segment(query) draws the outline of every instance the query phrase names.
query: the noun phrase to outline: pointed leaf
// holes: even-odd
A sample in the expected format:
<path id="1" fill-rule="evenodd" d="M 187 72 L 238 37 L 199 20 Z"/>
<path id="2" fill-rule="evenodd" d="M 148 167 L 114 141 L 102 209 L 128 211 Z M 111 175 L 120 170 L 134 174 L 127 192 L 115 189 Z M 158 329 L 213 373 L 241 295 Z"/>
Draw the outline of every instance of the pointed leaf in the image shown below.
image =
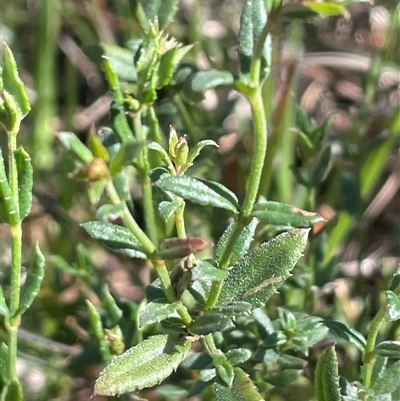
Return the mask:
<path id="1" fill-rule="evenodd" d="M 100 373 L 99 377 L 96 381 L 94 389 L 94 394 L 113 396 L 142 389 L 146 387 L 152 387 L 166 378 L 174 371 L 185 357 L 190 349 L 191 344 L 191 340 L 182 339 L 174 335 L 157 335 L 141 342 L 121 355 L 114 358 L 108 366 Z"/>
<path id="2" fill-rule="evenodd" d="M 282 284 L 289 276 L 291 271 L 301 256 L 306 246 L 309 229 L 296 229 L 279 235 L 277 237 L 268 242 L 263 244 L 245 257 L 236 265 L 230 270 L 222 288 L 218 303 L 220 305 L 228 302 L 240 300 L 249 302 L 255 307 L 261 306 Z"/>
<path id="3" fill-rule="evenodd" d="M 204 92 L 209 89 L 214 88 L 221 85 L 232 85 L 234 81 L 234 75 L 229 71 L 223 71 L 214 69 L 198 71 L 191 79 L 189 87 L 191 91 L 198 92 Z M 188 92 L 186 95 L 190 95 Z"/>
<path id="4" fill-rule="evenodd" d="M 104 161 L 108 161 L 110 156 L 108 151 L 93 128 L 89 130 L 88 142 L 88 146 L 90 150 L 94 156 L 95 157 L 103 159 Z"/>
<path id="5" fill-rule="evenodd" d="M 250 71 L 251 62 L 254 51 L 261 32 L 267 21 L 267 14 L 264 0 L 247 0 L 244 6 L 240 21 L 239 42 L 239 52 L 240 70 L 242 74 L 248 74 Z M 269 68 L 271 60 L 271 38 L 269 34 L 264 43 L 262 50 L 262 60 L 264 68 Z"/>
<path id="6" fill-rule="evenodd" d="M 206 180 L 199 178 L 198 180 L 217 193 L 234 204 L 237 209 L 239 209 L 239 202 L 237 197 L 235 193 L 223 185 L 218 182 Z"/>
<path id="7" fill-rule="evenodd" d="M 340 322 L 332 320 L 326 319 L 321 321 L 330 329 L 330 331 L 338 337 L 345 340 L 349 341 L 355 345 L 356 345 L 359 350 L 363 352 L 365 351 L 366 340 L 362 334 Z"/>
<path id="8" fill-rule="evenodd" d="M 158 209 L 159 213 L 164 219 L 166 222 L 177 210 L 177 209 L 183 205 L 183 202 L 180 200 L 175 200 L 171 202 L 167 201 L 163 201 L 158 205 Z"/>
<path id="9" fill-rule="evenodd" d="M 377 378 L 372 387 L 373 392 L 377 395 L 380 395 L 379 399 L 382 399 L 382 396 L 388 394 L 392 394 L 399 391 L 400 385 L 399 376 L 400 378 L 400 361 L 397 361 L 387 369 L 384 372 L 381 376 Z M 399 398 L 394 398 L 390 397 L 389 400 L 394 400 Z"/>
<path id="10" fill-rule="evenodd" d="M 253 239 L 254 234 L 259 221 L 257 218 L 253 218 L 249 224 L 242 230 L 236 242 L 231 254 L 230 262 L 232 265 L 237 263 L 247 252 Z M 234 220 L 230 219 L 228 226 L 222 235 L 217 245 L 216 250 L 216 260 L 220 263 L 227 243 L 229 238 L 232 233 L 234 225 Z"/>
<path id="11" fill-rule="evenodd" d="M 9 184 L 5 169 L 4 160 L 1 148 L 0 149 L 0 216 L 1 220 L 7 223 L 11 226 L 16 226 L 19 222 L 19 214 L 17 206 L 12 195 L 11 188 Z"/>
<path id="12" fill-rule="evenodd" d="M 392 291 L 388 291 L 386 292 L 387 300 L 387 314 L 389 318 L 390 321 L 396 321 L 400 319 L 400 296 L 395 293 Z"/>
<path id="13" fill-rule="evenodd" d="M 202 335 L 206 335 L 210 333 L 214 333 L 218 331 L 221 331 L 232 324 L 230 317 L 219 313 L 212 312 L 206 313 L 197 317 L 194 323 L 190 328 L 190 331 L 194 334 Z"/>
<path id="14" fill-rule="evenodd" d="M 27 152 L 21 147 L 15 152 L 15 157 L 18 175 L 18 185 L 19 207 L 19 211 L 21 220 L 23 220 L 29 213 L 31 209 L 32 199 L 33 175 L 33 170 L 31 162 L 31 158 Z"/>
<path id="15" fill-rule="evenodd" d="M 193 162 L 197 157 L 200 153 L 203 148 L 207 146 L 214 146 L 219 147 L 219 146 L 215 141 L 211 140 L 203 140 L 199 142 L 198 142 L 189 153 L 187 158 L 187 162 L 182 166 L 181 171 L 186 171 L 193 163 Z"/>
<path id="16" fill-rule="evenodd" d="M 228 272 L 225 270 L 220 269 L 216 267 L 210 262 L 206 260 L 198 260 L 196 265 L 193 269 L 192 274 L 192 279 L 195 280 L 205 281 L 204 280 L 213 281 L 222 280 L 226 277 Z"/>
<path id="17" fill-rule="evenodd" d="M 400 341 L 383 341 L 374 348 L 374 353 L 378 355 L 384 356 L 388 358 L 400 358 Z"/>
<path id="18" fill-rule="evenodd" d="M 259 393 L 256 387 L 249 377 L 242 369 L 238 368 L 234 368 L 234 378 L 232 386 L 228 387 L 225 385 L 215 382 L 213 386 L 214 393 L 217 401 L 262 401 L 263 397 Z"/>
<path id="19" fill-rule="evenodd" d="M 3 86 L 4 90 L 11 94 L 15 101 L 15 104 L 17 108 L 19 121 L 21 121 L 29 112 L 31 108 L 30 107 L 29 99 L 25 89 L 24 83 L 22 81 L 19 76 L 18 71 L 17 65 L 12 52 L 8 45 L 3 46 L 3 72 L 2 70 Z"/>
<path id="20" fill-rule="evenodd" d="M 237 365 L 243 363 L 249 359 L 251 359 L 250 358 L 252 354 L 251 350 L 250 350 L 246 348 L 235 348 L 237 349 L 232 349 L 230 350 L 225 354 L 227 358 L 232 365 Z"/>
<path id="21" fill-rule="evenodd" d="M 148 19 L 153 21 L 157 17 L 160 29 L 161 29 L 168 25 L 168 23 L 172 21 L 178 8 L 179 2 L 178 0 L 154 0 L 150 1 L 143 2 L 143 7 L 146 15 Z"/>
<path id="22" fill-rule="evenodd" d="M 134 236 L 130 230 L 125 227 L 109 223 L 96 221 L 93 221 L 82 224 L 82 227 L 87 231 L 90 236 L 106 246 L 114 250 L 136 258 L 146 259 L 146 255 L 142 250 L 142 246 L 138 239 Z"/>
<path id="23" fill-rule="evenodd" d="M 40 289 L 44 274 L 45 260 L 44 256 L 40 250 L 38 242 L 35 246 L 33 256 L 28 270 L 26 279 L 21 289 L 19 306 L 17 311 L 15 315 L 21 315 L 30 307 L 37 295 Z"/>
<path id="24" fill-rule="evenodd" d="M 137 157 L 144 146 L 144 142 L 138 141 L 131 141 L 127 142 L 124 142 L 121 147 L 111 160 L 110 165 L 110 171 L 112 176 L 114 176 L 118 173 L 125 167 L 132 164 L 133 160 Z"/>
<path id="25" fill-rule="evenodd" d="M 237 213 L 237 206 L 232 202 L 232 198 L 229 192 L 230 192 L 226 187 L 226 195 L 221 195 L 221 191 L 216 191 L 212 189 L 204 183 L 194 178 L 186 176 L 177 176 L 163 175 L 155 182 L 156 186 L 166 191 L 169 191 L 185 199 L 201 205 L 207 205 L 226 209 Z"/>
<path id="26" fill-rule="evenodd" d="M 334 344 L 324 350 L 320 358 L 318 358 L 315 375 L 315 391 L 318 401 L 340 401 L 341 397 L 339 387 L 338 364 L 335 350 L 335 346 Z"/>
<path id="27" fill-rule="evenodd" d="M 63 131 L 56 134 L 58 138 L 65 148 L 71 151 L 83 164 L 87 165 L 92 161 L 94 157 L 92 153 L 80 140 L 74 133 L 70 132 Z"/>
<path id="28" fill-rule="evenodd" d="M 296 228 L 306 228 L 311 227 L 314 223 L 325 220 L 316 213 L 303 210 L 291 205 L 283 203 L 270 201 L 265 202 L 260 202 L 255 205 L 253 210 L 252 215 L 271 224 L 278 225 L 289 225 Z"/>
<path id="29" fill-rule="evenodd" d="M 141 311 L 139 317 L 139 324 L 141 328 L 147 325 L 160 322 L 165 319 L 172 317 L 179 318 L 179 314 L 176 311 L 177 306 L 177 302 L 171 303 L 166 303 L 166 301 L 162 300 L 159 302 L 156 301 L 147 303 L 145 307 Z"/>
<path id="30" fill-rule="evenodd" d="M 205 249 L 210 246 L 211 246 L 211 242 L 202 238 L 198 237 L 180 238 L 176 237 L 174 238 L 168 238 L 164 240 L 160 243 L 158 254 L 159 258 L 170 259 L 174 259 L 183 258 L 190 255 L 191 253 L 195 253 Z"/>
<path id="31" fill-rule="evenodd" d="M 0 285 L 0 316 L 4 316 L 8 317 L 10 314 L 10 312 L 6 301 L 2 287 Z"/>

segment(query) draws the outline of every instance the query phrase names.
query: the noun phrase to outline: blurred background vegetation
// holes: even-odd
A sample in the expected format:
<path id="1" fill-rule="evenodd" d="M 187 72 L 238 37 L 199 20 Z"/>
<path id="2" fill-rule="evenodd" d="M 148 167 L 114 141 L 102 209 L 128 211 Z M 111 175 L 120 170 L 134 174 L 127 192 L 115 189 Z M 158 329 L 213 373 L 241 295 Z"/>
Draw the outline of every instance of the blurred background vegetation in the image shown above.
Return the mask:
<path id="1" fill-rule="evenodd" d="M 274 44 L 274 69 L 265 86 L 265 95 L 273 98 L 275 110 L 268 110 L 270 125 L 270 155 L 263 182 L 263 193 L 265 197 L 319 212 L 329 221 L 313 245 L 318 256 L 318 241 L 325 241 L 329 248 L 322 259 L 308 257 L 282 291 L 282 297 L 271 304 L 302 305 L 310 313 L 340 320 L 363 332 L 379 307 L 381 295 L 400 260 L 400 51 L 400 9 L 395 0 L 359 2 L 349 6 L 349 15 L 279 26 Z M 98 43 L 132 47 L 139 33 L 127 0 L 16 0 L 2 2 L 0 33 L 13 51 L 34 109 L 24 121 L 19 140 L 32 156 L 35 172 L 33 212 L 24 223 L 24 253 L 27 258 L 34 243 L 39 240 L 47 258 L 45 279 L 38 298 L 23 319 L 20 335 L 19 372 L 24 381 L 27 401 L 54 400 L 86 400 L 91 396 L 93 383 L 102 361 L 90 336 L 85 298 L 97 303 L 96 289 L 108 282 L 125 314 L 133 316 L 144 295 L 143 288 L 150 280 L 148 270 L 137 261 L 111 254 L 90 240 L 78 224 L 94 218 L 95 212 L 87 200 L 86 183 L 71 178 L 72 158 L 57 141 L 55 131 L 66 130 L 76 131 L 84 142 L 93 124 L 97 128 L 109 124 L 107 115 L 112 98 L 98 63 Z M 246 102 L 229 89 L 208 91 L 199 107 L 172 90 L 159 93 L 156 107 L 162 130 L 167 136 L 170 123 L 191 142 L 210 137 L 220 143 L 218 160 L 205 151 L 195 172 L 222 182 L 242 197 L 249 166 L 252 145 L 250 115 Z M 184 44 L 197 43 L 184 62 L 198 67 L 237 70 L 237 39 L 242 1 L 226 0 L 182 0 L 175 20 L 166 30 Z M 300 184 L 295 172 L 307 167 L 297 148 L 295 127 L 301 129 L 302 120 L 294 105 L 299 104 L 318 126 L 328 121 L 328 134 L 325 140 L 334 149 L 323 183 L 310 189 Z M 226 216 L 219 212 L 191 207 L 188 231 L 216 240 L 226 225 Z M 6 226 L 0 225 L 1 282 L 8 282 L 10 242 Z M 341 364 L 349 379 L 356 379 L 359 366 L 357 352 L 343 349 Z M 137 220 L 141 222 L 140 197 L 133 180 L 132 193 Z M 393 339 L 400 336 L 400 328 L 393 323 L 385 328 L 385 335 Z M 259 238 L 268 239 L 276 233 L 264 226 Z M 168 399 L 149 391 L 146 395 L 149 399 Z M 290 390 L 285 399 L 299 395 Z M 0 135 L 0 145 L 5 146 L 4 135 Z"/>

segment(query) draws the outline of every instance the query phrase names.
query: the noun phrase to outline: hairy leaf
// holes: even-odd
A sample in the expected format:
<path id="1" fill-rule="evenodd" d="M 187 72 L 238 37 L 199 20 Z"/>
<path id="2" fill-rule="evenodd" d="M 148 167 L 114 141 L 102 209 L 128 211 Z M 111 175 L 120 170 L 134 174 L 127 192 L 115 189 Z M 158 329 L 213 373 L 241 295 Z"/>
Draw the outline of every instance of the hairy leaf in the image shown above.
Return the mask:
<path id="1" fill-rule="evenodd" d="M 175 317 L 180 318 L 176 311 L 177 303 L 166 303 L 165 300 L 161 299 L 160 302 L 154 301 L 147 304 L 141 311 L 139 317 L 139 322 L 141 327 L 154 323 L 159 322 L 167 318 L 171 317 Z"/>
<path id="2" fill-rule="evenodd" d="M 156 335 L 141 342 L 121 355 L 115 357 L 107 367 L 100 373 L 99 377 L 96 381 L 94 389 L 94 394 L 113 396 L 142 389 L 146 387 L 151 387 L 168 377 L 178 366 L 185 357 L 190 348 L 191 344 L 191 340 L 181 339 L 175 335 Z"/>
<path id="3" fill-rule="evenodd" d="M 289 276 L 292 269 L 302 255 L 305 248 L 309 229 L 296 229 L 282 234 L 268 242 L 263 244 L 245 257 L 236 265 L 230 270 L 222 288 L 218 303 L 220 305 L 228 302 L 241 300 L 251 303 L 254 308 L 262 305 L 282 284 Z"/>
<path id="4" fill-rule="evenodd" d="M 146 255 L 142 250 L 142 246 L 138 239 L 134 236 L 130 230 L 125 227 L 109 223 L 97 221 L 93 221 L 82 224 L 82 226 L 92 238 L 96 239 L 106 246 L 114 250 L 128 255 L 129 256 L 137 258 L 146 259 Z"/>
<path id="5" fill-rule="evenodd" d="M 155 182 L 156 186 L 166 191 L 169 191 L 183 198 L 202 205 L 207 205 L 226 209 L 237 213 L 236 203 L 232 203 L 232 192 L 225 188 L 226 192 L 222 192 L 222 186 L 220 183 L 217 190 L 212 189 L 204 183 L 194 178 L 186 176 L 173 176 L 164 174 Z"/>
<path id="6" fill-rule="evenodd" d="M 315 390 L 318 401 L 340 401 L 341 399 L 339 388 L 338 365 L 335 349 L 334 344 L 323 351 L 322 356 L 318 358 L 315 375 Z"/>
<path id="7" fill-rule="evenodd" d="M 31 209 L 32 199 L 33 175 L 33 170 L 31 162 L 31 158 L 27 152 L 21 147 L 14 154 L 15 157 L 18 175 L 18 186 L 19 208 L 19 214 L 22 221 L 29 213 Z"/>

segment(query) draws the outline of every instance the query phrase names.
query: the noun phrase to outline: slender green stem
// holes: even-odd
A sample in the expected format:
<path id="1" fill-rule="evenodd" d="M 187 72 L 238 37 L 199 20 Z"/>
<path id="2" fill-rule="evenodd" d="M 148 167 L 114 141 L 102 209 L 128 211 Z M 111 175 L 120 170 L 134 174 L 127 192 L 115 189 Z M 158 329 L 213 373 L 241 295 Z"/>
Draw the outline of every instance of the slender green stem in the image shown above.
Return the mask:
<path id="1" fill-rule="evenodd" d="M 131 230 L 131 231 L 141 243 L 146 254 L 150 255 L 154 254 L 156 250 L 156 246 L 151 240 L 139 226 L 131 214 L 125 201 L 121 200 L 118 194 L 112 181 L 110 179 L 106 185 L 107 193 L 113 204 L 120 204 L 122 201 L 124 205 L 123 213 L 121 217 L 126 227 Z"/>
<path id="2" fill-rule="evenodd" d="M 148 149 L 146 147 L 142 149 L 139 161 L 140 167 L 139 176 L 141 183 L 143 195 L 143 209 L 147 232 L 151 240 L 155 246 L 158 246 L 158 235 L 156 222 L 153 201 L 151 181 L 148 175 L 150 167 L 148 156 Z M 133 121 L 135 134 L 137 139 L 145 141 L 146 139 L 142 126 L 141 118 L 141 114 L 138 110 L 134 115 Z"/>
<path id="3" fill-rule="evenodd" d="M 186 238 L 186 232 L 184 220 L 184 215 L 185 203 L 182 199 L 182 205 L 176 210 L 175 215 L 175 220 L 178 237 L 182 238 Z"/>
<path id="4" fill-rule="evenodd" d="M 363 356 L 363 361 L 364 365 L 363 370 L 363 385 L 367 388 L 371 387 L 373 369 L 376 358 L 373 352 L 378 334 L 381 327 L 384 322 L 386 314 L 386 305 L 382 306 L 377 314 L 373 320 L 370 327 L 365 348 L 365 352 Z"/>
<path id="5" fill-rule="evenodd" d="M 18 212 L 17 224 L 10 227 L 11 235 L 12 264 L 11 268 L 10 305 L 10 317 L 6 324 L 8 331 L 8 375 L 11 381 L 15 377 L 16 373 L 17 345 L 17 340 L 18 328 L 20 324 L 20 316 L 16 314 L 19 308 L 20 296 L 21 265 L 22 259 L 22 227 Z M 14 153 L 17 146 L 17 132 L 10 132 L 8 135 L 8 141 L 9 153 L 8 157 L 9 163 L 9 179 L 13 200 L 19 212 L 18 174 Z"/>

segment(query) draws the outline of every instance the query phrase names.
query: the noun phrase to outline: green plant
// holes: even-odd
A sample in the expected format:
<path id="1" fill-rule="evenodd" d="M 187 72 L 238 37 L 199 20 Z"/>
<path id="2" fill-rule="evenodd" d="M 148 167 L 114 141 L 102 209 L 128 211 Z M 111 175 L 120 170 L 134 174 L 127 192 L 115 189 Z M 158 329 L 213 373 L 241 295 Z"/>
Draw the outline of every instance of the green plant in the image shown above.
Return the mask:
<path id="1" fill-rule="evenodd" d="M 22 259 L 22 222 L 30 212 L 32 199 L 33 171 L 30 156 L 22 147 L 17 147 L 17 138 L 22 120 L 30 110 L 30 104 L 23 84 L 18 75 L 17 67 L 11 51 L 5 44 L 3 56 L 3 66 L 0 70 L 0 121 L 7 135 L 7 162 L 5 162 L 2 149 L 0 149 L 0 219 L 9 226 L 11 237 L 11 277 L 8 295 L 0 288 L 0 312 L 3 326 L 6 333 L 6 341 L 0 344 L 0 368 L 1 400 L 22 400 L 23 396 L 21 384 L 16 374 L 17 348 L 17 336 L 22 316 L 31 305 L 38 293 L 44 272 L 44 257 L 40 250 L 39 245 L 35 246 L 25 280 L 21 287 Z"/>
<path id="2" fill-rule="evenodd" d="M 241 19 L 239 38 L 239 74 L 217 69 L 200 70 L 178 63 L 193 47 L 180 45 L 161 31 L 175 15 L 177 2 L 130 2 L 142 35 L 131 51 L 104 46 L 103 68 L 114 97 L 110 113 L 112 130 L 103 128 L 97 134 L 91 130 L 86 148 L 72 132 L 60 132 L 59 139 L 80 160 L 74 175 L 89 181 L 90 202 L 96 207 L 104 192 L 109 202 L 97 209 L 98 220 L 82 224 L 89 235 L 108 247 L 132 257 L 149 261 L 157 277 L 146 289 L 146 301 L 137 315 L 137 326 L 146 338 L 136 337 L 132 344 L 124 342 L 122 314 L 109 291 L 102 294 L 104 317 L 88 302 L 92 331 L 104 359 L 110 362 L 96 381 L 94 393 L 112 396 L 154 386 L 169 376 L 179 365 L 200 372 L 185 394 L 192 395 L 207 391 L 211 386 L 216 400 L 263 399 L 271 387 L 282 387 L 296 381 L 306 365 L 309 349 L 327 336 L 328 329 L 342 339 L 356 341 L 364 357 L 364 381 L 360 393 L 382 395 L 382 391 L 375 391 L 370 377 L 374 365 L 376 330 L 365 340 L 362 335 L 340 323 L 280 308 L 278 319 L 272 322 L 261 307 L 286 280 L 304 251 L 310 226 L 323 219 L 315 213 L 307 212 L 284 203 L 260 200 L 260 184 L 267 193 L 269 186 L 261 182 L 270 171 L 264 169 L 267 142 L 266 99 L 262 92 L 271 68 L 271 31 L 281 18 L 306 18 L 321 13 L 327 15 L 346 12 L 342 5 L 333 2 L 315 3 L 284 7 L 279 3 L 270 4 L 268 16 L 262 0 L 245 3 Z M 189 132 L 197 139 L 198 133 L 178 96 L 192 103 L 201 100 L 205 91 L 222 85 L 232 86 L 247 99 L 251 107 L 253 123 L 253 155 L 243 202 L 239 202 L 235 194 L 219 182 L 194 177 L 188 172 L 205 146 L 218 146 L 213 140 L 203 139 L 189 146 L 186 136 L 180 136 L 171 126 L 168 143 L 164 140 L 157 116 L 156 103 L 160 89 L 166 90 L 176 102 Z M 332 166 L 331 146 L 323 146 L 329 122 L 317 128 L 299 108 L 297 115 L 299 146 L 304 155 L 303 169 L 293 168 L 298 182 L 307 188 L 306 203 L 315 208 L 315 190 L 327 177 Z M 185 209 L 186 202 L 228 210 L 231 216 L 230 223 L 217 243 L 214 258 L 201 258 L 194 255 L 210 246 L 208 239 L 186 235 Z M 334 347 L 327 347 L 316 367 L 316 394 L 319 401 L 340 399 L 337 363 Z M 133 173 L 141 187 L 145 228 L 141 228 L 132 214 L 128 180 Z M 253 240 L 259 223 L 264 226 L 277 225 L 282 233 L 269 241 Z M 372 325 L 378 329 L 388 308 L 396 309 L 397 295 L 391 295 Z M 202 345 L 201 351 L 186 357 L 194 343 Z M 387 369 L 387 377 L 398 372 L 398 363 Z M 121 60 L 134 59 L 134 64 L 121 64 Z M 267 152 L 269 169 L 274 155 Z M 123 225 L 108 222 L 119 218 Z M 389 343 L 396 355 L 396 343 Z M 124 348 L 128 350 L 113 359 Z M 235 333 L 241 333 L 241 338 L 235 338 Z M 256 368 L 263 361 L 264 368 Z"/>

